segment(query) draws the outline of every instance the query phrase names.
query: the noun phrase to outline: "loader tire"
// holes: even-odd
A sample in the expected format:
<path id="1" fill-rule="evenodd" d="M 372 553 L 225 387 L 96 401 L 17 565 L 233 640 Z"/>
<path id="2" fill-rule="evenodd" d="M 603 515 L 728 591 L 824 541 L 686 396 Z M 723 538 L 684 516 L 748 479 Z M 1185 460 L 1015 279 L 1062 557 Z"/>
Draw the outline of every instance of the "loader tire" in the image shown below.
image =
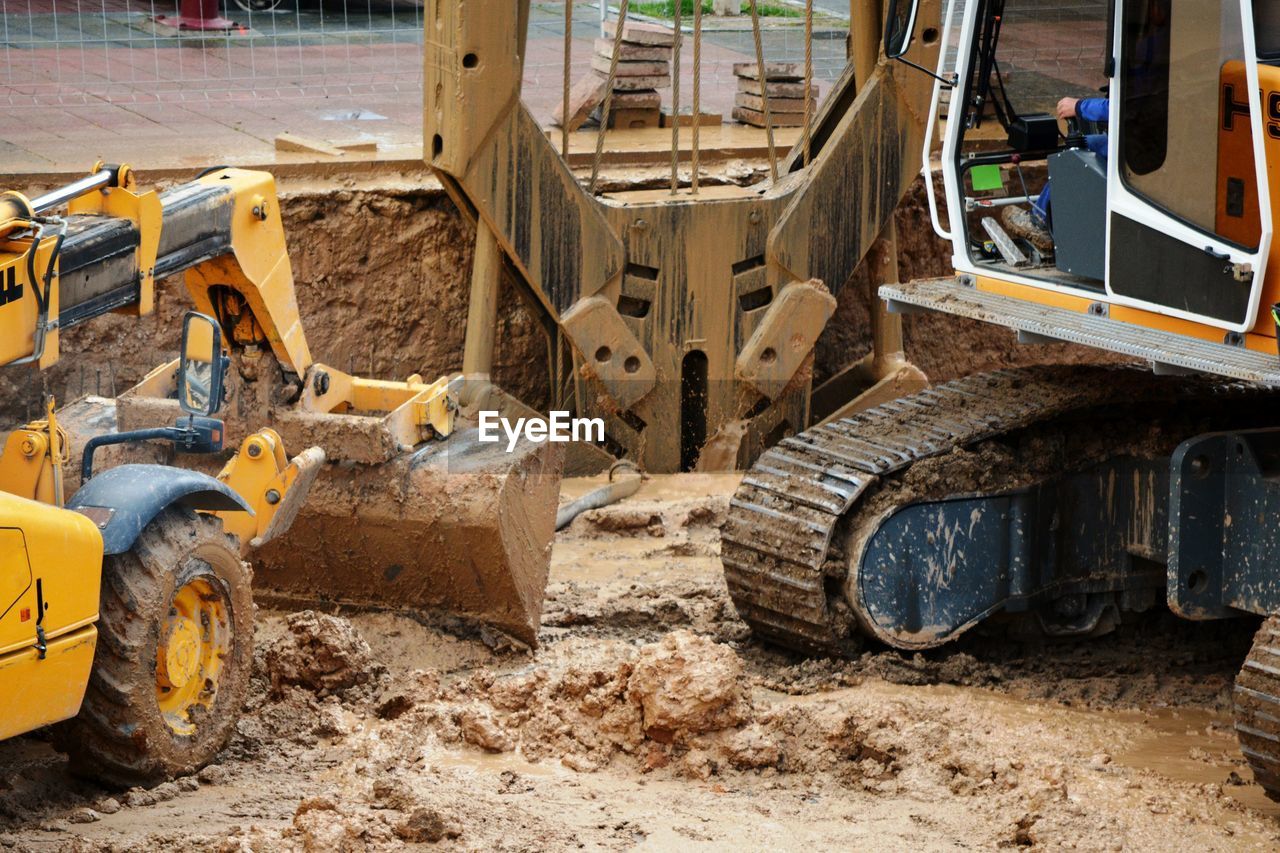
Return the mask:
<path id="1" fill-rule="evenodd" d="M 1280 616 L 1272 615 L 1264 621 L 1255 636 L 1252 648 L 1235 682 L 1233 699 L 1236 727 L 1240 748 L 1257 782 L 1269 799 L 1280 802 Z"/>
<path id="2" fill-rule="evenodd" d="M 97 648 L 89 684 L 78 716 L 61 726 L 54 743 L 68 753 L 72 772 L 113 786 L 148 786 L 200 770 L 227 744 L 247 697 L 252 660 L 254 607 L 249 566 L 241 561 L 235 541 L 224 532 L 219 520 L 172 507 L 156 517 L 143 531 L 130 551 L 104 559 Z"/>

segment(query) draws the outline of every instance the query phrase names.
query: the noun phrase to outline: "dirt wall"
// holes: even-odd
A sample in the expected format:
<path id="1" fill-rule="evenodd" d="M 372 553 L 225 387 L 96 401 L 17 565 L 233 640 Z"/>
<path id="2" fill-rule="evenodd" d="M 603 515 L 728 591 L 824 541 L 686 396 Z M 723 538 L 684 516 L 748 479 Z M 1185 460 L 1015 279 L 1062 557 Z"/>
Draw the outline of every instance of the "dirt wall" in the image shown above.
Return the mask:
<path id="1" fill-rule="evenodd" d="M 300 307 L 315 359 L 374 378 L 399 379 L 417 371 L 428 378 L 460 368 L 473 240 L 471 229 L 435 181 L 402 177 L 385 183 L 334 190 L 331 182 L 281 187 L 281 201 Z M 61 362 L 42 376 L 27 367 L 0 371 L 0 430 L 38 415 L 42 385 L 64 402 L 85 393 L 113 394 L 127 389 L 153 367 L 175 356 L 181 315 L 189 304 L 179 276 L 159 283 L 156 313 L 149 318 L 105 317 L 63 332 Z M 1092 352 L 1065 345 L 1018 347 L 1009 331 L 939 315 L 906 318 L 907 354 L 936 381 L 978 370 L 1033 362 L 1093 360 Z M 542 407 L 549 398 L 546 344 L 534 318 L 508 290 L 500 307 L 496 372 L 499 383 L 532 405 Z M 865 268 L 859 270 L 841 293 L 839 308 L 816 347 L 819 381 L 865 353 L 870 345 L 868 321 L 869 290 Z M 950 250 L 930 227 L 922 182 L 918 182 L 899 212 L 900 275 L 905 279 L 948 273 Z"/>

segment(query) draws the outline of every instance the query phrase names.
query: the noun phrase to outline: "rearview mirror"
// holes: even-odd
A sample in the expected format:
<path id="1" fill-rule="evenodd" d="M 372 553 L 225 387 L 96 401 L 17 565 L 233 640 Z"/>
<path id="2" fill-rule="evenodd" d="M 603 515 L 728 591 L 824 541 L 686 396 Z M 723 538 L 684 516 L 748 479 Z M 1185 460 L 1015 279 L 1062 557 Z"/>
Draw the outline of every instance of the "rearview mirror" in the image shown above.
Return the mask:
<path id="1" fill-rule="evenodd" d="M 220 325 L 212 317 L 190 310 L 184 317 L 177 388 L 179 405 L 184 412 L 194 415 L 211 416 L 221 407 L 223 374 L 226 365 L 222 352 L 222 338 Z"/>
<path id="2" fill-rule="evenodd" d="M 906 53 L 911 43 L 918 12 L 919 0 L 889 0 L 886 17 L 884 37 L 884 49 L 886 57 L 890 59 L 898 59 Z"/>

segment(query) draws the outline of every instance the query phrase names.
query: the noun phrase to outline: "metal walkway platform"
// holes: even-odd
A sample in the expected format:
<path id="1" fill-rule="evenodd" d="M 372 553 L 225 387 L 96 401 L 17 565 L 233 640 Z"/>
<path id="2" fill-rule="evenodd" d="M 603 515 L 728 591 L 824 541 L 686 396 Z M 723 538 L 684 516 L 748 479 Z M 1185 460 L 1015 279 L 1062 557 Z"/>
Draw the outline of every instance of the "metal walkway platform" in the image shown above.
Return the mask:
<path id="1" fill-rule="evenodd" d="M 893 313 L 916 313 L 922 311 L 937 311 L 1015 329 L 1023 342 L 1065 341 L 1122 354 L 1147 361 L 1157 373 L 1201 372 L 1272 386 L 1280 386 L 1280 356 L 1114 321 L 1105 316 L 1079 313 L 976 290 L 953 277 L 882 286 L 878 291 Z"/>

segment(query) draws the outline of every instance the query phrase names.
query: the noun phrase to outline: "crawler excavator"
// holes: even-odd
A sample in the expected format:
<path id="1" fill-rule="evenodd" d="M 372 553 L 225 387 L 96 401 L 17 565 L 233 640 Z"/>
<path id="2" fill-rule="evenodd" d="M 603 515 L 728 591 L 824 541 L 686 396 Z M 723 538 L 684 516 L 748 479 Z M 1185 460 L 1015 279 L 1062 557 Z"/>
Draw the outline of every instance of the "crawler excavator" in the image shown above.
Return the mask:
<path id="1" fill-rule="evenodd" d="M 1280 442 L 1279 262 L 1273 240 L 1280 186 L 1280 22 L 1275 4 L 1245 0 L 1112 0 L 1066 6 L 1022 0 L 952 0 L 942 21 L 944 51 L 936 68 L 930 136 L 940 128 L 943 203 L 933 202 L 935 230 L 952 245 L 954 277 L 884 285 L 879 292 L 894 313 L 941 312 L 1015 330 L 1021 342 L 1068 341 L 1122 356 L 1132 364 L 1011 370 L 966 377 L 806 430 L 764 453 L 742 481 L 723 534 L 723 564 L 733 601 L 759 637 L 809 653 L 847 654 L 866 638 L 908 651 L 942 646 L 981 624 L 1052 637 L 1086 637 L 1107 631 L 1126 613 L 1164 606 L 1186 619 L 1265 618 L 1234 687 L 1236 726 L 1243 754 L 1267 795 L 1280 800 Z M 891 61 L 932 22 L 909 0 L 888 3 L 883 61 Z M 1107 127 L 1061 126 L 1054 114 L 1060 98 L 1105 97 Z M 1040 238 L 1001 225 L 1000 208 L 1036 204 L 1050 215 Z M 1072 99 L 1063 105 L 1062 118 L 1080 111 Z"/>

